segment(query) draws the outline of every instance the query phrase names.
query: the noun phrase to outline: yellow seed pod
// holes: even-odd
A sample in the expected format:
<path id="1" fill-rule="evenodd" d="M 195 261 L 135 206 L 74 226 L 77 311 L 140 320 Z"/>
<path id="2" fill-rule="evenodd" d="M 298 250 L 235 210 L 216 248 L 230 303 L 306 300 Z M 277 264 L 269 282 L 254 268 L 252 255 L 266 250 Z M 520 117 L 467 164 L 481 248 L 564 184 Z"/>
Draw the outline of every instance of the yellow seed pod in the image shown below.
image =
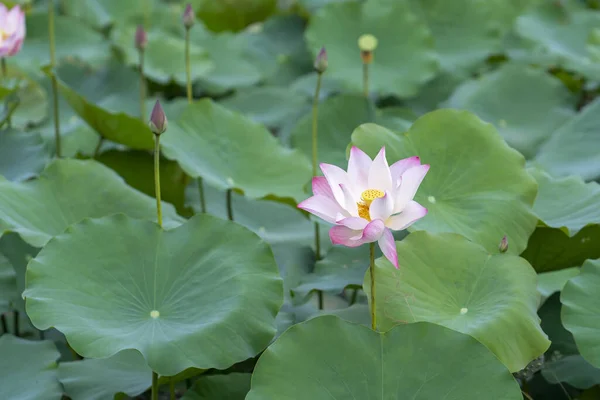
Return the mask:
<path id="1" fill-rule="evenodd" d="M 358 45 L 359 49 L 363 52 L 372 52 L 377 48 L 378 42 L 377 38 L 374 35 L 370 34 L 364 34 L 359 37 L 358 41 Z"/>

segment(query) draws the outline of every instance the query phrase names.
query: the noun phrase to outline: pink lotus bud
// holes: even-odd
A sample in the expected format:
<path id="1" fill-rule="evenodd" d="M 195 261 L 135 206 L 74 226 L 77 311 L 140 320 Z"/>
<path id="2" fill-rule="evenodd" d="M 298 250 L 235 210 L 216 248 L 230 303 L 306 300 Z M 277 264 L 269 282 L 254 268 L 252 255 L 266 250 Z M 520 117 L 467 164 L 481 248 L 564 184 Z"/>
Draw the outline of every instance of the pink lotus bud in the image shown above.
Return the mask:
<path id="1" fill-rule="evenodd" d="M 315 60 L 314 65 L 315 70 L 320 74 L 325 72 L 328 66 L 328 62 L 327 53 L 325 47 L 322 47 Z"/>
<path id="2" fill-rule="evenodd" d="M 191 4 L 188 3 L 183 14 L 182 19 L 184 26 L 188 29 L 190 29 L 195 23 L 195 15 L 193 10 Z"/>
<path id="3" fill-rule="evenodd" d="M 153 109 L 150 117 L 149 126 L 151 130 L 155 135 L 159 135 L 163 133 L 167 130 L 168 123 L 167 118 L 161 105 L 159 100 L 157 100 Z"/>
<path id="4" fill-rule="evenodd" d="M 138 25 L 135 35 L 135 45 L 138 50 L 144 50 L 147 44 L 148 40 L 147 38 L 147 34 L 142 25 Z"/>
<path id="5" fill-rule="evenodd" d="M 505 253 L 508 249 L 508 240 L 506 234 L 502 239 L 499 245 L 499 250 L 501 253 Z"/>
<path id="6" fill-rule="evenodd" d="M 20 50 L 26 34 L 25 15 L 18 4 L 9 11 L 3 3 L 0 3 L 0 57 L 12 56 L 18 53 Z"/>

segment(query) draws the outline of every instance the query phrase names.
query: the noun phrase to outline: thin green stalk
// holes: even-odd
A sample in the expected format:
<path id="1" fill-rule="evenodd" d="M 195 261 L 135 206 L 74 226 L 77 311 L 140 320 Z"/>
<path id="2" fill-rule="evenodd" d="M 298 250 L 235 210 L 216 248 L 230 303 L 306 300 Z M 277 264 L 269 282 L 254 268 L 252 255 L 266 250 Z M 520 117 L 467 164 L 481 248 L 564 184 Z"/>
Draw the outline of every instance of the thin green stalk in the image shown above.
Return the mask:
<path id="1" fill-rule="evenodd" d="M 55 136 L 56 157 L 60 159 L 62 154 L 61 149 L 60 123 L 59 118 L 58 86 L 57 80 L 53 70 L 52 73 L 51 80 L 53 96 L 53 112 Z M 48 2 L 49 7 L 48 14 L 48 21 L 49 39 L 50 55 L 51 67 L 52 69 L 56 66 L 55 43 L 54 14 L 54 1 L 52 0 Z"/>
<path id="2" fill-rule="evenodd" d="M 322 79 L 322 72 L 318 72 L 317 77 L 317 82 L 313 99 L 312 110 L 312 175 L 317 177 L 318 151 L 318 113 L 319 97 Z M 315 221 L 314 226 L 315 252 L 316 260 L 317 261 L 321 260 L 320 243 L 320 231 L 318 223 Z M 317 291 L 318 299 L 318 305 L 319 309 L 323 309 L 324 303 L 323 292 L 319 290 Z"/>
<path id="3" fill-rule="evenodd" d="M 100 138 L 96 147 L 94 151 L 93 156 L 92 158 L 96 159 L 99 155 L 100 154 L 100 150 L 104 141 L 104 137 L 100 137 Z"/>
<path id="4" fill-rule="evenodd" d="M 169 387 L 170 393 L 170 400 L 174 400 L 176 399 L 175 392 L 175 385 L 174 380 L 171 380 L 170 383 Z"/>
<path id="5" fill-rule="evenodd" d="M 365 98 L 369 98 L 369 63 L 365 62 L 363 62 L 363 93 Z"/>
<path id="6" fill-rule="evenodd" d="M 161 199 L 160 176 L 160 147 L 159 143 L 160 139 L 160 135 L 155 135 L 155 139 L 154 162 L 154 170 L 155 190 L 155 194 L 157 206 L 157 218 L 159 226 L 162 228 L 162 210 Z"/>
<path id="7" fill-rule="evenodd" d="M 232 221 L 233 221 L 232 199 L 232 189 L 228 189 L 226 193 L 226 199 L 227 215 L 229 220 Z"/>
<path id="8" fill-rule="evenodd" d="M 354 289 L 351 296 L 349 303 L 350 306 L 356 303 L 357 298 L 358 294 L 358 289 Z"/>
<path id="9" fill-rule="evenodd" d="M 2 333 L 8 333 L 8 329 L 7 322 L 6 318 L 4 314 L 3 313 L 0 317 L 0 324 L 2 327 Z"/>
<path id="10" fill-rule="evenodd" d="M 158 380 L 158 375 L 157 373 L 153 371 L 152 373 L 152 377 L 151 396 L 151 400 L 158 400 L 158 387 L 159 389 Z"/>
<path id="11" fill-rule="evenodd" d="M 140 86 L 140 109 L 141 119 L 145 122 L 146 114 L 145 106 L 146 96 L 146 84 L 144 74 L 144 50 L 139 50 L 139 64 Z"/>
<path id="12" fill-rule="evenodd" d="M 3 77 L 6 79 L 8 79 L 8 71 L 7 66 L 6 59 L 7 58 L 3 57 L 1 59 L 1 66 Z M 7 117 L 6 120 L 9 129 L 10 128 L 12 127 L 11 118 L 11 114 L 10 109 Z"/>
<path id="13" fill-rule="evenodd" d="M 376 297 L 375 290 L 376 292 L 375 279 L 375 244 L 370 242 L 370 283 L 371 317 L 371 325 L 373 330 L 376 330 L 377 325 L 376 320 Z"/>

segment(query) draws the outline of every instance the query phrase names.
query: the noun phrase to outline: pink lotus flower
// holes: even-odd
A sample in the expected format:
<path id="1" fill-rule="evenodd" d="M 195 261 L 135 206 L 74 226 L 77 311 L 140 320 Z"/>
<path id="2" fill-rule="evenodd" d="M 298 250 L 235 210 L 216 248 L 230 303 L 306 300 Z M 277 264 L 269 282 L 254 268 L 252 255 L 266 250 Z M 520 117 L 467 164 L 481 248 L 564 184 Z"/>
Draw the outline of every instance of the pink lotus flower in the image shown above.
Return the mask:
<path id="1" fill-rule="evenodd" d="M 12 56 L 18 53 L 20 50 L 25 37 L 26 30 L 25 21 L 25 14 L 21 9 L 19 5 L 14 6 L 10 11 L 7 8 L 3 3 L 0 3 L 0 57 Z"/>
<path id="2" fill-rule="evenodd" d="M 339 244 L 349 247 L 357 247 L 363 244 L 377 241 L 384 255 L 398 269 L 398 260 L 395 242 L 391 230 L 404 230 L 427 213 L 427 209 L 412 199 L 429 169 L 430 165 L 421 165 L 419 157 L 411 157 L 398 161 L 390 167 L 386 159 L 384 146 L 373 160 L 357 147 L 352 147 L 347 172 L 336 166 L 328 164 L 319 164 L 325 177 L 314 177 L 312 181 L 313 196 L 300 203 L 298 207 L 336 225 L 328 233 L 333 244 Z"/>

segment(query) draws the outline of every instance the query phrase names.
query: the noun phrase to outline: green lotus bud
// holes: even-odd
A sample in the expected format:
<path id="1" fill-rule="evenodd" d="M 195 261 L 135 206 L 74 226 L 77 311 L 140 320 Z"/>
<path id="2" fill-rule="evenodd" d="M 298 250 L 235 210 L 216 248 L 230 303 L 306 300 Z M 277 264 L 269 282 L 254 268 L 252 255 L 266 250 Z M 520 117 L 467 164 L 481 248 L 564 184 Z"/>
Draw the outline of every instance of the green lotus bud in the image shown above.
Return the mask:
<path id="1" fill-rule="evenodd" d="M 168 123 L 167 118 L 161 105 L 159 100 L 157 100 L 153 109 L 150 117 L 149 126 L 151 130 L 155 135 L 159 135 L 163 133 L 167 130 Z"/>
<path id="2" fill-rule="evenodd" d="M 328 66 L 328 62 L 327 53 L 325 47 L 322 47 L 315 60 L 314 65 L 315 70 L 319 73 L 324 73 L 326 70 Z"/>
<path id="3" fill-rule="evenodd" d="M 193 10 L 191 4 L 188 3 L 185 8 L 182 18 L 183 25 L 184 25 L 186 29 L 190 29 L 195 23 L 195 15 Z"/>

